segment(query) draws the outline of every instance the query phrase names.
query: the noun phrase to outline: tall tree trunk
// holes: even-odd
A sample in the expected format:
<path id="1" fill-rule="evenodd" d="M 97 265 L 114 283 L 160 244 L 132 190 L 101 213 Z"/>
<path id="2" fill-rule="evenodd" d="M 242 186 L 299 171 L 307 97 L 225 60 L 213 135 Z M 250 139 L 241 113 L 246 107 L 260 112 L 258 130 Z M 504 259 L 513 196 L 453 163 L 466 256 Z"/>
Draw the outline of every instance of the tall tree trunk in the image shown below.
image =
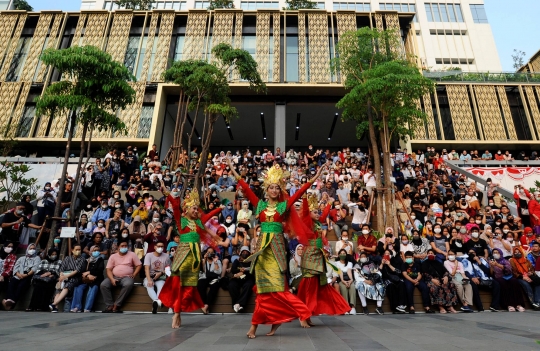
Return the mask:
<path id="1" fill-rule="evenodd" d="M 385 188 L 384 193 L 385 215 L 385 219 L 384 223 L 385 227 L 394 227 L 394 221 L 395 213 L 393 210 L 393 205 L 392 192 L 393 184 L 391 181 L 392 169 L 390 159 L 390 155 L 387 137 L 385 132 L 382 129 L 379 131 L 380 135 L 380 140 L 382 148 L 383 158 L 383 168 L 384 186 Z M 383 117 L 383 126 L 385 122 Z"/>
<path id="2" fill-rule="evenodd" d="M 203 167 L 202 165 L 206 165 L 212 135 L 215 122 L 217 121 L 218 115 L 214 114 L 210 114 L 208 117 L 208 127 L 206 135 L 204 138 L 201 151 L 201 157 L 200 166 L 196 175 L 194 188 L 200 191 L 200 181 L 206 168 L 205 166 Z"/>
<path id="3" fill-rule="evenodd" d="M 85 123 L 83 129 L 81 140 L 81 150 L 77 166 L 75 180 L 75 184 L 73 185 L 71 201 L 70 208 L 70 219 L 73 223 L 75 220 L 75 208 L 78 192 L 80 186 L 81 180 L 81 167 L 85 152 L 85 141 L 88 128 L 88 123 Z"/>
<path id="4" fill-rule="evenodd" d="M 373 117 L 373 113 L 370 99 L 368 100 L 367 107 L 367 113 L 369 125 L 369 138 L 373 155 L 373 166 L 374 172 L 376 176 L 376 190 L 375 190 L 377 214 L 377 226 L 376 230 L 382 233 L 383 228 L 384 224 L 383 201 L 382 192 L 383 194 L 382 185 L 381 164 L 379 148 L 377 143 L 377 139 L 375 131 L 375 127 Z"/>
<path id="5" fill-rule="evenodd" d="M 186 170 L 189 175 L 189 171 L 191 168 L 191 159 L 190 155 L 191 151 L 191 144 L 196 125 L 197 118 L 198 118 L 200 103 L 200 97 L 197 102 L 196 110 L 195 111 L 195 115 L 192 122 L 192 126 L 187 142 L 187 155 Z"/>
<path id="6" fill-rule="evenodd" d="M 183 90 L 181 90 L 179 96 L 178 108 L 177 115 L 175 123 L 175 129 L 173 137 L 172 151 L 171 156 L 171 169 L 173 166 L 173 164 L 177 163 L 177 147 L 179 143 L 179 135 L 181 124 L 182 119 L 183 103 L 184 95 Z"/>
<path id="7" fill-rule="evenodd" d="M 63 166 L 60 181 L 59 190 L 59 194 L 58 194 L 54 213 L 54 217 L 60 217 L 62 211 L 61 204 L 61 198 L 64 187 L 68 165 L 68 160 L 70 153 L 70 147 L 72 139 L 74 132 L 76 120 L 76 115 L 75 111 L 73 111 L 68 121 L 69 125 L 68 139 L 67 140 Z M 55 220 L 52 221 L 51 230 L 47 245 L 48 248 L 52 247 L 54 239 L 57 229 L 59 223 Z"/>
<path id="8" fill-rule="evenodd" d="M 182 114 L 183 112 L 182 119 L 180 130 L 178 136 L 177 145 L 176 143 L 175 148 L 176 156 L 174 162 L 175 162 L 174 167 L 176 168 L 177 165 L 181 154 L 183 150 L 182 142 L 183 138 L 183 133 L 188 114 L 189 110 L 190 97 L 187 97 L 186 101 L 183 105 Z"/>

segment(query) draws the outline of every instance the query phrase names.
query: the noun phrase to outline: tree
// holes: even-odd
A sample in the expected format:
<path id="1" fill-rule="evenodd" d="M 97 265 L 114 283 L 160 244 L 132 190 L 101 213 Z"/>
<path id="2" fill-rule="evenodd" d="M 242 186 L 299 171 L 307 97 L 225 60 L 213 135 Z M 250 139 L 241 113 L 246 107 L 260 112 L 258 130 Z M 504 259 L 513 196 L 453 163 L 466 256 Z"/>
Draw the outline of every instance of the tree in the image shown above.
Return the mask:
<path id="1" fill-rule="evenodd" d="M 37 191 L 37 178 L 27 178 L 26 174 L 32 169 L 28 166 L 23 164 L 16 164 L 6 161 L 0 161 L 0 194 L 2 194 L 2 198 L 0 200 L 0 211 L 4 212 L 11 208 L 13 203 L 21 201 L 24 195 L 29 195 L 33 198 L 35 198 Z"/>
<path id="2" fill-rule="evenodd" d="M 116 0 L 116 2 L 121 8 L 137 10 L 151 10 L 155 1 L 156 0 Z"/>
<path id="3" fill-rule="evenodd" d="M 404 54 L 398 33 L 391 31 L 382 31 L 375 29 L 363 28 L 355 32 L 347 32 L 341 37 L 337 48 L 339 55 L 332 63 L 333 69 L 344 77 L 344 86 L 348 91 L 336 106 L 343 109 L 342 116 L 343 120 L 352 120 L 357 122 L 357 137 L 361 137 L 367 131 L 374 162 L 374 170 L 377 175 L 377 194 L 380 198 L 384 195 L 387 217 L 383 217 L 383 201 L 377 201 L 378 228 L 380 232 L 385 226 L 393 226 L 393 195 L 391 182 L 390 143 L 395 138 L 408 139 L 419 124 L 423 124 L 427 117 L 418 107 L 420 98 L 434 90 L 434 83 L 422 75 L 418 68 L 413 64 L 414 60 Z M 381 154 L 383 171 L 381 175 Z"/>
<path id="4" fill-rule="evenodd" d="M 11 124 L 7 124 L 0 127 L 0 156 L 5 157 L 9 156 L 18 144 L 18 141 L 15 139 L 16 135 L 17 128 L 14 128 Z"/>
<path id="5" fill-rule="evenodd" d="M 515 54 L 511 55 L 513 62 L 513 68 L 517 71 L 526 64 L 524 60 L 526 53 L 520 50 L 515 49 L 513 50 L 514 53 Z"/>
<path id="6" fill-rule="evenodd" d="M 105 130 L 112 130 L 118 133 L 122 133 L 126 130 L 123 122 L 117 117 L 116 112 L 121 109 L 125 109 L 134 99 L 135 92 L 128 82 L 135 79 L 125 66 L 113 60 L 110 55 L 93 46 L 76 46 L 61 50 L 49 49 L 44 52 L 41 58 L 44 63 L 55 68 L 66 80 L 56 82 L 47 87 L 41 96 L 36 99 L 36 114 L 44 114 L 53 116 L 61 111 L 68 111 L 68 137 L 62 174 L 60 182 L 62 191 L 66 174 L 70 147 L 76 124 L 82 127 L 81 150 L 76 175 L 76 183 L 73 187 L 73 194 L 70 207 L 70 218 L 74 218 L 75 203 L 80 181 L 81 166 L 85 151 L 86 134 L 90 132 L 87 154 L 89 154 L 92 132 L 96 129 L 100 131 Z M 54 217 L 59 217 L 61 209 L 60 201 L 57 201 Z M 53 234 L 55 231 L 56 222 L 53 222 Z M 48 240 L 50 245 L 53 236 Z"/>
<path id="7" fill-rule="evenodd" d="M 210 6 L 207 8 L 208 10 L 223 9 L 235 9 L 234 2 L 230 0 L 211 0 L 210 2 Z"/>
<path id="8" fill-rule="evenodd" d="M 318 7 L 317 3 L 309 0 L 286 0 L 286 2 L 287 6 L 282 9 L 287 10 L 291 10 L 310 9 L 317 9 Z"/>
<path id="9" fill-rule="evenodd" d="M 233 49 L 230 45 L 221 43 L 215 46 L 212 50 L 214 61 L 210 63 L 200 60 L 176 61 L 163 75 L 165 81 L 174 83 L 180 86 L 179 106 L 172 148 L 172 164 L 176 165 L 181 154 L 184 149 L 183 142 L 185 124 L 189 110 L 194 112 L 192 127 L 187 137 L 186 148 L 188 156 L 190 154 L 191 142 L 194 132 L 195 124 L 201 110 L 204 115 L 204 126 L 201 138 L 202 147 L 200 164 L 205 165 L 215 122 L 221 116 L 230 119 L 238 115 L 235 108 L 231 106 L 229 97 L 230 89 L 227 78 L 232 70 L 237 70 L 241 79 L 249 82 L 251 88 L 258 92 L 266 92 L 266 86 L 257 71 L 257 63 L 247 51 L 240 49 Z M 195 185 L 198 189 L 199 179 L 204 171 L 204 167 L 199 167 L 195 180 Z M 191 165 L 188 160 L 187 167 L 189 171 Z"/>
<path id="10" fill-rule="evenodd" d="M 14 9 L 17 10 L 33 11 L 34 10 L 32 6 L 30 6 L 26 0 L 14 0 L 13 5 L 14 5 Z"/>

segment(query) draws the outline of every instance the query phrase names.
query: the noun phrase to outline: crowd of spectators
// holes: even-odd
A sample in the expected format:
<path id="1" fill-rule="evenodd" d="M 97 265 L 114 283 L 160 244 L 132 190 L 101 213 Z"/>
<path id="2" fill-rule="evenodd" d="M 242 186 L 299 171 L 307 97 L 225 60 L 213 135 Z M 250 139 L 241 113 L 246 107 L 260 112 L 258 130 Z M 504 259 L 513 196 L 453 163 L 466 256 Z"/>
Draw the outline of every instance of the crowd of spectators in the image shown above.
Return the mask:
<path id="1" fill-rule="evenodd" d="M 33 290 L 28 310 L 50 310 L 57 313 L 60 302 L 64 301 L 65 310 L 73 312 L 93 312 L 95 298 L 101 292 L 106 307 L 103 312 L 121 312 L 127 296 L 139 280 L 146 289 L 154 314 L 161 305 L 159 297 L 179 240 L 174 227 L 175 211 L 179 211 L 180 194 L 190 192 L 192 184 L 183 180 L 182 174 L 193 173 L 185 168 L 205 168 L 201 191 L 203 211 L 208 212 L 222 206 L 222 212 L 205 224 L 221 237 L 219 252 L 203 246 L 198 290 L 205 304 L 204 313 L 209 312 L 221 287 L 229 291 L 235 313 L 244 310 L 249 302 L 254 282 L 246 258 L 257 250 L 257 239 L 261 231 L 254 210 L 230 174 L 227 158 L 259 197 L 263 197 L 262 178 L 267 169 L 276 164 L 282 167 L 287 185 L 285 191 L 292 196 L 326 163 L 330 169 L 309 188 L 308 193 L 318 197 L 321 212 L 329 206 L 330 210 L 321 228 L 326 236 L 331 230 L 336 236 L 324 250 L 328 258 L 327 281 L 351 304 L 350 314 L 356 314 L 357 296 L 362 307 L 359 313 L 369 313 L 366 300 L 375 300 L 375 313 L 383 314 L 383 300 L 388 299 L 392 313 L 414 313 L 414 290 L 418 289 L 425 312 L 456 313 L 458 308 L 464 312 L 491 310 L 523 311 L 527 301 L 535 310 L 540 308 L 540 240 L 540 193 L 531 193 L 522 186 L 515 187 L 514 199 L 503 199 L 496 183 L 488 178 L 486 186 L 477 184 L 446 165 L 446 160 L 511 160 L 510 152 L 483 153 L 429 148 L 410 153 L 399 148 L 391 155 L 392 175 L 396 192 L 396 224 L 379 233 L 372 226 L 375 196 L 376 180 L 380 175 L 371 165 L 369 154 L 347 148 L 333 152 L 309 146 L 305 152 L 262 149 L 220 152 L 209 156 L 206 165 L 201 165 L 196 150 L 182 154 L 179 164 L 174 167 L 161 163 L 155 144 L 146 158 L 140 159 L 136 148 L 113 150 L 84 169 L 80 189 L 73 189 L 75 175 L 68 175 L 64 186 L 57 181 L 44 184 L 37 196 L 37 225 L 30 223 L 33 209 L 29 198 L 4 215 L 2 226 L 3 246 L 0 250 L 0 289 L 5 290 L 2 304 L 6 310 L 12 309 L 32 284 Z M 38 229 L 43 225 L 50 226 L 44 217 L 52 215 L 56 202 L 60 202 L 63 212 L 67 216 L 73 191 L 77 192 L 77 220 L 79 240 L 70 247 L 70 254 L 59 260 L 64 240 L 55 232 L 52 246 L 48 248 L 46 235 L 39 243 L 40 252 L 32 242 L 27 246 L 26 253 L 18 259 L 15 253 L 20 242 L 23 227 Z M 300 266 L 304 249 L 295 238 L 288 238 L 289 258 L 289 288 L 295 293 L 302 276 Z M 479 294 L 482 289 L 492 294 L 491 305 L 484 307 Z M 519 215 L 512 215 L 509 205 L 510 200 L 515 201 Z M 114 300 L 112 292 L 117 286 L 121 291 Z M 527 157 L 521 152 L 516 158 L 523 159 Z M 301 211 L 301 202 L 294 205 Z"/>

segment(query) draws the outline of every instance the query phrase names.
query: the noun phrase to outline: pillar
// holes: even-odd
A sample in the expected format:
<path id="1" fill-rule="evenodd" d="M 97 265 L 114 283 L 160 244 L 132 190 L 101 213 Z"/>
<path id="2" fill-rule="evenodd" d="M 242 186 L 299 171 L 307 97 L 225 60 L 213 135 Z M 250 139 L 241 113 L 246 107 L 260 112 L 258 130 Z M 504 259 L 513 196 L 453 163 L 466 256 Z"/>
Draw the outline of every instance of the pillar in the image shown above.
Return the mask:
<path id="1" fill-rule="evenodd" d="M 283 151 L 285 151 L 286 141 L 286 102 L 276 102 L 275 107 L 275 121 L 274 146 L 274 150 L 279 147 Z"/>

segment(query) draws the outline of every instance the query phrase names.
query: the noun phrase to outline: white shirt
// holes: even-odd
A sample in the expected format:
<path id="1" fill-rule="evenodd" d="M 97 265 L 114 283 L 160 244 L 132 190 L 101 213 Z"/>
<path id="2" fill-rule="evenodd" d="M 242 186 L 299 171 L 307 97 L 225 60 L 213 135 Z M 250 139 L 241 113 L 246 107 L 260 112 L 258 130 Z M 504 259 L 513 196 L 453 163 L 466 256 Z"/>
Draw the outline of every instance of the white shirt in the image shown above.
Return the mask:
<path id="1" fill-rule="evenodd" d="M 374 173 L 372 178 L 369 177 L 373 174 L 370 174 L 369 172 L 364 175 L 364 182 L 366 186 L 376 187 L 376 176 Z"/>

